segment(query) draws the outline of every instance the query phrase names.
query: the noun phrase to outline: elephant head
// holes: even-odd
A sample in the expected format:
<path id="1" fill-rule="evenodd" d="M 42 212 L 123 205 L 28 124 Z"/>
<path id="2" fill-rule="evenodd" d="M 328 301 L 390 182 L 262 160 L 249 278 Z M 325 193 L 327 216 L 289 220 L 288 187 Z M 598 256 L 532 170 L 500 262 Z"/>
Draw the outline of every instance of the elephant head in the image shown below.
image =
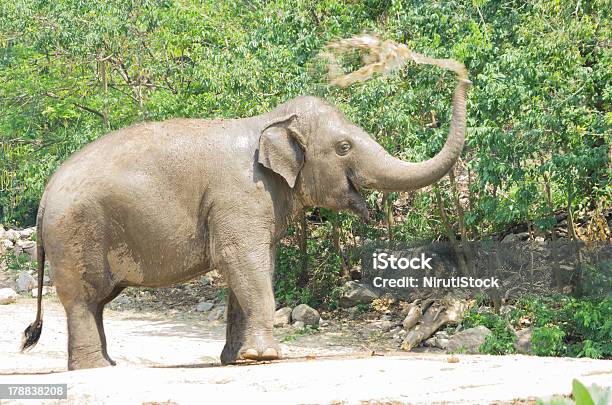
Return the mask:
<path id="1" fill-rule="evenodd" d="M 471 82 L 461 78 L 454 91 L 452 107 L 452 117 L 448 137 L 442 150 L 431 159 L 418 163 L 406 162 L 392 156 L 365 131 L 352 123 L 335 107 L 316 97 L 300 97 L 280 106 L 275 110 L 269 124 L 262 131 L 259 142 L 259 162 L 283 177 L 289 186 L 296 191 L 304 206 L 318 206 L 337 210 L 350 209 L 367 219 L 368 214 L 365 202 L 359 192 L 362 188 L 386 191 L 409 191 L 435 183 L 449 171 L 458 159 L 463 148 L 466 128 L 466 94 Z"/>

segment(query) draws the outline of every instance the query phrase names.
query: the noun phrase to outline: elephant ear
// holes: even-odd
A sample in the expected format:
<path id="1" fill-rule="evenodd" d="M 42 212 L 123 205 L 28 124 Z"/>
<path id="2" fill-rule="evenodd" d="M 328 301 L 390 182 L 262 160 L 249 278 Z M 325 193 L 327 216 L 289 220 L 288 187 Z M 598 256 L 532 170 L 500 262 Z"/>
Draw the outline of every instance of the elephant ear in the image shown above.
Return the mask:
<path id="1" fill-rule="evenodd" d="M 297 177 L 304 163 L 303 141 L 301 135 L 293 125 L 297 116 L 293 114 L 288 117 L 273 123 L 263 130 L 259 140 L 259 145 L 258 162 L 269 169 L 282 176 L 286 181 L 290 187 L 294 187 Z"/>

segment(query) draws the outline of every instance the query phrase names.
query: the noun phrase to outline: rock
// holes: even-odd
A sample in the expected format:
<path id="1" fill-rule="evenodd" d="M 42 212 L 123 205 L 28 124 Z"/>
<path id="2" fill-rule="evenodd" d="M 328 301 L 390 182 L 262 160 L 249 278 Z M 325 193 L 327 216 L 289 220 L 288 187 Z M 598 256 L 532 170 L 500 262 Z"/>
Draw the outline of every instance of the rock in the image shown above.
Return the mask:
<path id="1" fill-rule="evenodd" d="M 319 323 L 319 327 L 324 327 L 322 328 L 330 326 L 331 324 L 329 320 L 325 320 L 321 319 Z"/>
<path id="2" fill-rule="evenodd" d="M 127 296 L 125 295 L 121 295 L 114 300 L 113 299 L 113 303 L 119 305 L 128 305 L 131 303 L 131 299 Z"/>
<path id="3" fill-rule="evenodd" d="M 18 231 L 21 239 L 29 239 L 32 235 L 36 233 L 36 227 L 29 227 L 31 228 L 26 228 L 20 231 Z"/>
<path id="4" fill-rule="evenodd" d="M 292 326 L 293 328 L 297 329 L 301 329 L 305 328 L 305 326 L 304 322 L 300 321 L 295 321 Z"/>
<path id="5" fill-rule="evenodd" d="M 522 240 L 526 240 L 529 236 L 529 232 L 520 232 L 522 233 L 512 234 L 512 233 L 507 235 L 503 238 L 501 242 L 504 243 L 510 243 L 517 242 Z"/>
<path id="6" fill-rule="evenodd" d="M 6 232 L 2 224 L 0 224 L 0 240 L 3 239 L 5 239 L 6 233 Z"/>
<path id="7" fill-rule="evenodd" d="M 424 345 L 429 347 L 433 347 L 441 349 L 447 349 L 449 342 L 449 334 L 445 331 L 439 331 L 432 337 L 424 341 Z"/>
<path id="8" fill-rule="evenodd" d="M 204 312 L 209 311 L 214 307 L 214 303 L 202 300 L 197 304 L 196 309 L 197 312 Z"/>
<path id="9" fill-rule="evenodd" d="M 7 252 L 8 250 L 13 249 L 14 246 L 12 242 L 8 239 L 4 239 L 0 240 L 0 255 L 1 255 Z"/>
<path id="10" fill-rule="evenodd" d="M 436 338 L 434 337 L 430 337 L 432 338 L 429 338 L 424 341 L 423 342 L 423 346 L 430 347 L 436 347 Z"/>
<path id="11" fill-rule="evenodd" d="M 514 343 L 514 347 L 517 352 L 523 354 L 531 354 L 531 343 L 533 327 L 530 327 L 517 331 L 516 334 L 517 339 Z"/>
<path id="12" fill-rule="evenodd" d="M 501 307 L 499 312 L 502 317 L 507 318 L 511 315 L 512 311 L 516 309 L 517 308 L 511 305 L 505 305 Z"/>
<path id="13" fill-rule="evenodd" d="M 226 309 L 227 307 L 223 305 L 220 305 L 210 311 L 210 312 L 207 319 L 210 321 L 224 320 L 227 318 Z"/>
<path id="14" fill-rule="evenodd" d="M 406 330 L 400 329 L 398 332 L 393 334 L 393 339 L 400 342 L 404 340 L 407 334 Z"/>
<path id="15" fill-rule="evenodd" d="M 52 281 L 50 277 L 46 275 L 44 275 L 43 278 L 43 284 L 44 286 L 48 286 L 52 285 Z"/>
<path id="16" fill-rule="evenodd" d="M 370 303 L 379 296 L 376 292 L 364 285 L 354 281 L 348 281 L 344 287 L 344 294 L 340 297 L 339 304 L 341 307 L 348 308 L 352 307 L 358 304 L 368 304 Z"/>
<path id="17" fill-rule="evenodd" d="M 378 329 L 379 329 L 384 332 L 387 332 L 393 328 L 395 324 L 392 321 L 388 320 L 378 320 L 380 321 L 376 321 L 372 324 Z"/>
<path id="18" fill-rule="evenodd" d="M 300 304 L 294 308 L 291 314 L 291 319 L 295 321 L 300 321 L 307 325 L 314 326 L 318 326 L 320 319 L 320 315 L 318 311 L 305 304 Z"/>
<path id="19" fill-rule="evenodd" d="M 37 245 L 35 241 L 18 240 L 15 244 L 14 249 L 15 247 L 15 255 L 18 256 L 23 253 L 28 256 L 29 261 L 33 261 L 36 260 L 37 252 Z"/>
<path id="20" fill-rule="evenodd" d="M 274 326 L 277 327 L 282 327 L 287 325 L 291 323 L 291 319 L 292 309 L 289 307 L 284 307 L 279 309 L 275 312 L 274 319 Z"/>
<path id="21" fill-rule="evenodd" d="M 20 239 L 20 235 L 18 231 L 12 229 L 8 229 L 5 234 L 5 238 L 9 240 L 14 243 L 15 242 Z"/>
<path id="22" fill-rule="evenodd" d="M 35 279 L 29 273 L 25 271 L 21 271 L 16 282 L 17 291 L 20 292 L 30 291 L 33 288 L 37 287 L 37 283 Z"/>
<path id="23" fill-rule="evenodd" d="M 479 348 L 484 342 L 487 335 L 493 334 L 489 329 L 481 325 L 476 327 L 467 329 L 457 333 L 450 337 L 446 346 L 445 349 L 453 352 L 462 351 L 468 353 L 479 353 Z"/>
<path id="24" fill-rule="evenodd" d="M 31 292 L 32 297 L 37 298 L 38 294 L 38 288 L 33 288 Z M 44 286 L 43 287 L 42 292 L 42 296 L 48 295 L 49 291 L 48 287 Z"/>
<path id="25" fill-rule="evenodd" d="M 356 266 L 352 268 L 351 269 L 349 273 L 351 280 L 361 280 L 362 276 L 362 271 L 361 266 Z"/>
<path id="26" fill-rule="evenodd" d="M 205 286 L 211 285 L 213 281 L 213 277 L 207 274 L 202 277 L 202 284 Z"/>
<path id="27" fill-rule="evenodd" d="M 0 291 L 0 304 L 3 305 L 10 304 L 16 302 L 18 295 L 13 289 L 9 288 L 1 288 Z"/>

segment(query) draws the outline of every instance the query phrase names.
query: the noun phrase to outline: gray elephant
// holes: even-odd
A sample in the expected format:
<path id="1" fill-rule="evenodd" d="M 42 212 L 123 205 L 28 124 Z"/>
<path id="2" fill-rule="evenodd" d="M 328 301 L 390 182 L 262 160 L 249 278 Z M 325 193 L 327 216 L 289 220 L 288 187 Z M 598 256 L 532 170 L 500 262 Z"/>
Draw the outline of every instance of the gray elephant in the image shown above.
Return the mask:
<path id="1" fill-rule="evenodd" d="M 57 293 L 66 311 L 68 327 L 68 368 L 72 370 L 114 365 L 108 354 L 103 324 L 103 307 L 127 287 L 163 287 L 191 279 L 214 269 L 220 269 L 229 287 L 226 341 L 221 357 L 223 365 L 244 359 L 271 360 L 280 358 L 281 353 L 272 333 L 275 305 L 272 284 L 276 247 L 291 220 L 306 207 L 318 206 L 338 210 L 349 209 L 367 218 L 366 205 L 359 191 L 363 188 L 391 191 L 413 190 L 436 182 L 450 170 L 462 151 L 466 124 L 466 95 L 470 82 L 461 78 L 454 91 L 452 119 L 448 138 L 441 152 L 431 159 L 420 163 L 408 163 L 392 157 L 366 132 L 353 124 L 336 108 L 319 98 L 306 96 L 291 100 L 260 116 L 229 120 L 173 119 L 168 121 L 142 123 L 110 133 L 88 145 L 65 162 L 51 178 L 42 197 L 37 218 L 39 292 L 36 319 L 25 331 L 23 350 L 35 345 L 42 331 L 41 294 L 45 255 L 53 267 Z"/>

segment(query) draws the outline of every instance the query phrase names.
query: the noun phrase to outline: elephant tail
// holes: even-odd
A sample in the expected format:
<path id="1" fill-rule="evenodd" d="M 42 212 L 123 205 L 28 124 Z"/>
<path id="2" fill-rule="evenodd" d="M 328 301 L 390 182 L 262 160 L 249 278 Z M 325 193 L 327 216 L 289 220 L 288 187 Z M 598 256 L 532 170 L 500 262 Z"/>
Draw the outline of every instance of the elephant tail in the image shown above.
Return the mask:
<path id="1" fill-rule="evenodd" d="M 42 316 L 42 294 L 44 279 L 44 274 L 45 256 L 44 245 L 42 237 L 42 225 L 44 213 L 44 207 L 41 203 L 37 218 L 37 265 L 38 279 L 37 310 L 36 319 L 25 329 L 22 341 L 21 351 L 23 352 L 32 348 L 36 345 L 41 335 L 43 323 Z"/>

